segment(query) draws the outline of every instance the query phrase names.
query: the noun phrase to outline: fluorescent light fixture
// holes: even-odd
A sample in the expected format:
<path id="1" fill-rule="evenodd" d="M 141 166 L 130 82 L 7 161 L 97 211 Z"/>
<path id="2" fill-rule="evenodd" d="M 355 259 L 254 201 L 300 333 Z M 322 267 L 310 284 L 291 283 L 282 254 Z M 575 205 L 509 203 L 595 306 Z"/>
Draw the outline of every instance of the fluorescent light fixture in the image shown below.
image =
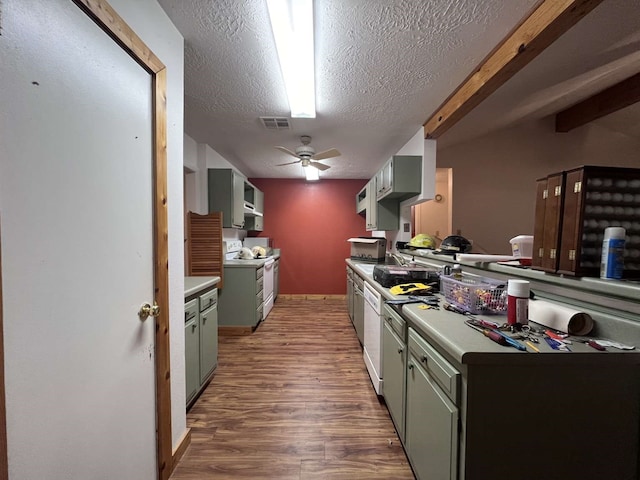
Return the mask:
<path id="1" fill-rule="evenodd" d="M 305 174 L 306 180 L 309 181 L 318 181 L 319 179 L 319 170 L 313 167 L 307 166 L 308 167 L 303 167 Z"/>
<path id="2" fill-rule="evenodd" d="M 292 118 L 315 118 L 315 85 L 313 11 L 313 0 L 267 0 L 267 4 L 281 69 L 286 87 Z"/>

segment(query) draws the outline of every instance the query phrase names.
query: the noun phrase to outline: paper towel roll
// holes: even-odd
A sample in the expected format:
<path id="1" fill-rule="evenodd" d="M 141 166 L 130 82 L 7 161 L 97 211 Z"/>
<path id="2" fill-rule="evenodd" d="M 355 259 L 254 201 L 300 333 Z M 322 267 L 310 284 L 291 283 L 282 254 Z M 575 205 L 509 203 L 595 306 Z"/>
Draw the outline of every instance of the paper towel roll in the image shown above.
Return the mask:
<path id="1" fill-rule="evenodd" d="M 535 322 L 553 329 L 573 335 L 581 336 L 588 335 L 593 328 L 593 319 L 589 314 L 573 309 L 542 300 L 530 300 L 529 305 L 529 319 Z"/>

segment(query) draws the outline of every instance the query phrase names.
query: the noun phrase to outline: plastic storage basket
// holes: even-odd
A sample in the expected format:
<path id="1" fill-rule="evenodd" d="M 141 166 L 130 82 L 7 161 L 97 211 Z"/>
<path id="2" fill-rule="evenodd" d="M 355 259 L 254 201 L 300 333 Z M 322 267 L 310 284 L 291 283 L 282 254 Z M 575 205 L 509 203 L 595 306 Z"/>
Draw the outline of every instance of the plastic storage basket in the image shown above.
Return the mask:
<path id="1" fill-rule="evenodd" d="M 450 276 L 441 275 L 441 292 L 444 296 L 446 301 L 468 312 L 475 314 L 507 314 L 507 287 L 506 283 L 492 279 L 480 277 L 470 277 L 454 278 Z"/>

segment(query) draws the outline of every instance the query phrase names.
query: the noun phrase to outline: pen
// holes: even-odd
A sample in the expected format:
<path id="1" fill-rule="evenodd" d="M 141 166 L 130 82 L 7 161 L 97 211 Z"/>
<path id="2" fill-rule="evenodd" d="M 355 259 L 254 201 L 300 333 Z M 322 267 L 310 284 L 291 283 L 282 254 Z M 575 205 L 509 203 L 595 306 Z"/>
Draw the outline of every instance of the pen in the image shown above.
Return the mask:
<path id="1" fill-rule="evenodd" d="M 530 347 L 531 349 L 537 353 L 540 353 L 540 350 L 530 342 L 529 341 L 525 341 L 526 345 Z"/>

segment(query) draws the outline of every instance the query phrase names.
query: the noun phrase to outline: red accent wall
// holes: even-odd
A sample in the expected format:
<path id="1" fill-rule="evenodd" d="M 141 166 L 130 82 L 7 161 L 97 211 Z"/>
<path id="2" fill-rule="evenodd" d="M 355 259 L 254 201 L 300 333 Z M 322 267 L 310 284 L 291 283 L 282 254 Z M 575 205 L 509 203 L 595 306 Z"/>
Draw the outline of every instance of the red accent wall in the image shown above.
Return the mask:
<path id="1" fill-rule="evenodd" d="M 366 184 L 367 180 L 321 180 L 317 182 L 308 182 L 302 179 L 249 179 L 253 184 L 264 192 L 264 230 L 252 236 L 271 237 L 272 247 L 281 249 L 279 272 L 280 294 L 320 294 L 333 295 L 346 293 L 345 259 L 350 256 L 350 245 L 346 239 L 357 236 L 371 236 L 366 230 L 365 218 L 356 213 L 355 199 L 357 194 Z"/>

